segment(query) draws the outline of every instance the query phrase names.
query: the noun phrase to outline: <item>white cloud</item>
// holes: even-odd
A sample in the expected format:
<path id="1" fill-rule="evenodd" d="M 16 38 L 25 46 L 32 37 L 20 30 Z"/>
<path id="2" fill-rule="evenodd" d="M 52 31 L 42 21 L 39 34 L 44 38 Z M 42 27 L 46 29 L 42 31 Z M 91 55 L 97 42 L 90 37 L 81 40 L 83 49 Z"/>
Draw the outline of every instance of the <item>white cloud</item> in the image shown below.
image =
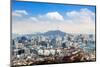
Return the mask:
<path id="1" fill-rule="evenodd" d="M 12 16 L 23 17 L 21 16 L 28 15 L 27 11 L 23 10 L 16 10 L 12 12 Z"/>
<path id="2" fill-rule="evenodd" d="M 60 13 L 56 12 L 49 12 L 47 13 L 42 15 L 38 15 L 36 18 L 39 20 L 43 21 L 44 23 L 44 21 L 47 22 L 53 23 L 54 22 L 59 22 L 64 21 L 64 19 L 62 15 Z"/>
<path id="3" fill-rule="evenodd" d="M 68 12 L 66 13 L 67 17 L 71 19 L 74 23 L 88 23 L 95 22 L 95 13 L 94 13 L 88 9 L 86 8 L 82 8 L 84 9 L 80 9 L 80 11 L 74 11 Z"/>
<path id="4" fill-rule="evenodd" d="M 50 12 L 46 14 L 46 17 L 52 20 L 58 20 L 63 21 L 64 20 L 62 15 L 61 15 L 57 12 Z"/>
<path id="5" fill-rule="evenodd" d="M 17 10 L 14 12 L 23 14 L 25 15 L 29 15 L 28 14 L 25 10 Z"/>
<path id="6" fill-rule="evenodd" d="M 22 15 L 14 12 L 13 11 L 12 16 L 15 16 L 22 17 Z"/>
<path id="7" fill-rule="evenodd" d="M 40 15 L 29 17 L 29 19 L 33 22 L 46 23 L 51 23 L 60 22 L 64 21 L 64 19 L 62 15 L 57 12 L 48 12 L 48 13 L 41 15 Z"/>
<path id="8" fill-rule="evenodd" d="M 18 23 L 13 23 L 13 28 L 12 26 L 13 30 L 12 29 L 13 33 L 26 33 L 41 32 L 45 32 L 51 30 L 57 30 L 59 26 L 59 29 L 65 32 L 81 33 L 95 33 L 95 13 L 94 13 L 88 9 L 86 8 L 82 8 L 84 9 L 80 9 L 80 11 L 74 11 L 66 12 L 66 16 L 67 17 L 63 18 L 65 16 L 63 16 L 57 12 L 49 12 L 43 15 L 39 15 L 27 18 L 27 20 L 19 21 L 16 22 Z"/>
<path id="9" fill-rule="evenodd" d="M 30 20 L 35 22 L 39 22 L 37 18 L 35 17 L 30 17 Z"/>

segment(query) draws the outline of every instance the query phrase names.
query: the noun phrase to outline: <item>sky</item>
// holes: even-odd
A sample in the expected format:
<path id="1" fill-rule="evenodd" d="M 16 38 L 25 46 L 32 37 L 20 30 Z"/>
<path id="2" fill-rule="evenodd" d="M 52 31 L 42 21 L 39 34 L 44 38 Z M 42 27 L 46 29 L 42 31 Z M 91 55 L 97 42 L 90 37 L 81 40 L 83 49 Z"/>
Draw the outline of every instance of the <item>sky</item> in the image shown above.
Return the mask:
<path id="1" fill-rule="evenodd" d="M 95 11 L 95 6 L 87 6 L 79 5 L 63 4 L 50 3 L 34 2 L 25 2 L 13 1 L 12 4 L 12 33 L 23 34 L 33 33 L 40 32 L 45 32 L 51 30 L 60 30 L 67 33 L 95 33 L 95 15 L 96 9 Z"/>

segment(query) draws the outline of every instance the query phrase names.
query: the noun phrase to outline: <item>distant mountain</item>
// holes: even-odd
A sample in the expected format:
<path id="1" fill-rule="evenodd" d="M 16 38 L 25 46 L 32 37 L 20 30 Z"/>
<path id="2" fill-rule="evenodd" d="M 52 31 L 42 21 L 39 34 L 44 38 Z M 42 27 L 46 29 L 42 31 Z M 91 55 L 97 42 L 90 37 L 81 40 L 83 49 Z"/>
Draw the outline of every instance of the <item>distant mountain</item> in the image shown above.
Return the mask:
<path id="1" fill-rule="evenodd" d="M 63 32 L 59 30 L 50 30 L 52 31 L 48 31 L 43 33 L 38 32 L 35 34 L 31 34 L 33 33 L 29 34 L 20 35 L 18 34 L 12 34 L 12 38 L 14 39 L 15 38 L 19 39 L 18 40 L 22 38 L 20 37 L 27 37 L 29 39 L 33 36 L 39 35 L 48 36 L 52 36 L 52 38 L 55 38 L 57 35 L 64 36 L 68 33 Z"/>
<path id="2" fill-rule="evenodd" d="M 47 36 L 51 35 L 55 35 L 53 36 L 58 35 L 62 36 L 66 35 L 66 33 L 59 30 L 51 30 L 53 31 L 49 31 L 42 34 Z"/>

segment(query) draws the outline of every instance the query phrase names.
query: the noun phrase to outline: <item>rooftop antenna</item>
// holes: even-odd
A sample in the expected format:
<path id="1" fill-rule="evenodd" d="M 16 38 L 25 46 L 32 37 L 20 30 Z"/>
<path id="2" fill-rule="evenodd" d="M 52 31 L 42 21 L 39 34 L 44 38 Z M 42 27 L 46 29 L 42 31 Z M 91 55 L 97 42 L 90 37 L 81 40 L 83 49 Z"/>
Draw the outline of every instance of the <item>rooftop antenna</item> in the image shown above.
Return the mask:
<path id="1" fill-rule="evenodd" d="M 57 29 L 59 32 L 60 28 L 57 24 Z M 57 36 L 59 36 L 61 34 L 58 32 Z"/>

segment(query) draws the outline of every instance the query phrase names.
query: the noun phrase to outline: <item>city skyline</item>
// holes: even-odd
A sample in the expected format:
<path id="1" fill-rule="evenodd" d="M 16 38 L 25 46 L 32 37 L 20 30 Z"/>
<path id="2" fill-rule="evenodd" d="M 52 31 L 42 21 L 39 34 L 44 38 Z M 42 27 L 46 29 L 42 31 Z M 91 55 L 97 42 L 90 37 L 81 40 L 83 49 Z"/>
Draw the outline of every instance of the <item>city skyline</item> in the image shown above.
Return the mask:
<path id="1" fill-rule="evenodd" d="M 77 5 L 57 4 L 45 3 L 29 2 L 13 2 L 12 13 L 12 33 L 22 34 L 41 32 L 46 32 L 52 30 L 59 30 L 63 31 L 67 33 L 93 33 L 94 35 L 95 31 L 95 6 L 89 6 Z"/>

